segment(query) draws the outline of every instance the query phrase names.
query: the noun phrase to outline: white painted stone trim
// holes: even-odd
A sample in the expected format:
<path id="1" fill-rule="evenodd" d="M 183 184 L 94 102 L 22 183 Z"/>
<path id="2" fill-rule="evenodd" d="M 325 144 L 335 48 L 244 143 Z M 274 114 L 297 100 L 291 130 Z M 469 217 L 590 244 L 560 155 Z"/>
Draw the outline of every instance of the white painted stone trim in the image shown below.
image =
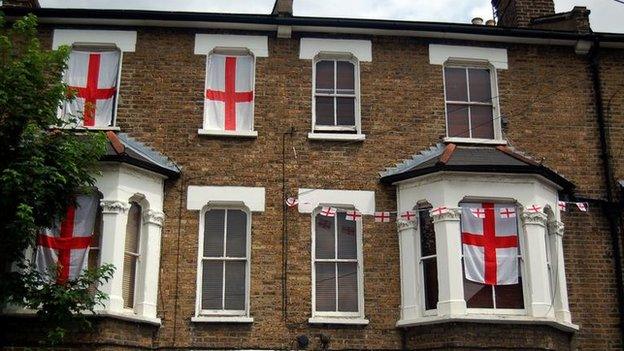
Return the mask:
<path id="1" fill-rule="evenodd" d="M 373 215 L 375 211 L 375 191 L 344 190 L 316 189 L 300 188 L 298 196 L 299 203 L 298 208 L 300 213 L 312 213 L 318 207 L 324 204 L 334 206 L 344 205 L 349 206 L 353 206 L 363 214 L 369 215 Z"/>
<path id="2" fill-rule="evenodd" d="M 78 30 L 68 29 L 55 29 L 53 35 L 53 42 L 52 47 L 55 51 L 62 45 L 87 44 L 114 44 L 123 52 L 134 52 L 136 47 L 137 33 L 136 31 L 102 30 L 86 30 L 82 29 Z"/>
<path id="3" fill-rule="evenodd" d="M 438 65 L 442 65 L 451 60 L 472 61 L 470 60 L 487 62 L 497 69 L 508 69 L 508 63 L 507 50 L 499 48 L 492 48 L 468 46 L 445 45 L 435 44 L 429 44 L 429 54 L 430 64 Z"/>
<path id="4" fill-rule="evenodd" d="M 255 57 L 269 57 L 268 46 L 268 36 L 238 35 L 214 34 L 196 34 L 194 52 L 197 55 L 208 55 L 215 49 L 236 49 L 245 48 L 252 52 Z"/>
<path id="5" fill-rule="evenodd" d="M 191 316 L 191 322 L 198 323 L 253 323 L 254 320 L 253 317 L 239 316 Z"/>
<path id="6" fill-rule="evenodd" d="M 356 57 L 361 62 L 372 62 L 372 42 L 368 40 L 330 39 L 310 38 L 302 38 L 300 41 L 300 50 L 299 59 L 313 59 L 320 53 L 336 54 L 349 53 Z"/>
<path id="7" fill-rule="evenodd" d="M 198 135 L 210 136 L 225 137 L 230 137 L 253 138 L 257 138 L 259 132 L 255 131 L 240 131 L 220 130 L 202 129 L 198 129 Z"/>
<path id="8" fill-rule="evenodd" d="M 330 324 L 353 325 L 368 325 L 370 320 L 363 318 L 342 318 L 320 317 L 314 317 L 308 319 L 308 323 L 313 324 Z"/>
<path id="9" fill-rule="evenodd" d="M 534 318 L 529 316 L 507 315 L 489 315 L 470 314 L 468 315 L 444 316 L 429 316 L 412 319 L 404 319 L 400 320 L 396 323 L 396 327 L 407 327 L 445 323 L 460 322 L 470 322 L 494 324 L 507 324 L 544 325 L 548 325 L 563 331 L 570 332 L 574 332 L 579 330 L 579 326 L 572 323 L 543 318 Z"/>
<path id="10" fill-rule="evenodd" d="M 265 187 L 248 187 L 226 186 L 189 186 L 187 193 L 187 210 L 200 210 L 209 204 L 227 205 L 238 204 L 243 204 L 253 212 L 264 212 L 265 208 Z"/>
<path id="11" fill-rule="evenodd" d="M 367 135 L 363 134 L 351 134 L 321 133 L 309 132 L 308 135 L 308 139 L 313 140 L 341 141 L 364 141 Z"/>

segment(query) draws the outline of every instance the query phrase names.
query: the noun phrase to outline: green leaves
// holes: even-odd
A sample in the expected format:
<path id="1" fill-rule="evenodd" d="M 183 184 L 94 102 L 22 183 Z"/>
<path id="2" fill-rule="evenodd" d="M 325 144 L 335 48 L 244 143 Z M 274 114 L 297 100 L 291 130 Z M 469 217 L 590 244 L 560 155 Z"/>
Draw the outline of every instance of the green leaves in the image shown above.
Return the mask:
<path id="1" fill-rule="evenodd" d="M 53 129 L 49 127 L 66 125 L 57 112 L 69 94 L 62 78 L 69 52 L 68 46 L 52 51 L 43 49 L 37 37 L 37 19 L 32 14 L 14 22 L 10 28 L 5 28 L 6 22 L 0 12 L 0 308 L 10 303 L 38 309 L 38 314 L 43 322 L 50 327 L 47 342 L 59 342 L 70 328 L 89 325 L 81 312 L 93 309 L 95 305 L 105 299 L 105 295 L 93 288 L 94 284 L 110 278 L 113 267 L 105 266 L 94 271 L 86 272 L 75 281 L 60 285 L 22 264 L 22 269 L 10 272 L 7 268 L 16 262 L 26 262 L 24 255 L 27 248 L 34 246 L 36 235 L 42 228 L 51 226 L 57 218 L 62 218 L 74 195 L 93 186 L 99 158 L 105 153 L 106 137 L 102 132 L 77 132 L 69 129 Z"/>

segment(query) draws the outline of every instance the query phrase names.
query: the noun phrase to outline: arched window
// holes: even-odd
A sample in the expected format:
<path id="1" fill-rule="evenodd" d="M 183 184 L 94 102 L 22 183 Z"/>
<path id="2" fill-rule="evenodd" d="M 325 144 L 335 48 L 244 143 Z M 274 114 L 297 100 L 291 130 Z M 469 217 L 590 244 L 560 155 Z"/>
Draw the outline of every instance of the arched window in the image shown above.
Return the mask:
<path id="1" fill-rule="evenodd" d="M 419 202 L 416 208 L 419 220 L 418 223 L 420 251 L 420 274 L 423 280 L 424 290 L 424 302 L 425 310 L 432 310 L 437 308 L 438 296 L 438 288 L 436 250 L 436 244 L 434 227 L 432 218 L 429 211 L 433 208 L 429 202 Z"/>
<path id="2" fill-rule="evenodd" d="M 522 280 L 523 260 L 517 213 L 517 207 L 514 203 L 474 202 L 460 202 L 461 212 L 461 227 L 464 267 L 464 292 L 467 308 L 508 309 L 524 309 L 523 284 Z M 505 273 L 512 277 L 517 276 L 517 282 L 502 281 Z M 474 273 L 467 273 L 467 267 L 475 267 Z M 477 283 L 475 277 L 485 281 Z M 487 282 L 492 275 L 494 281 Z"/>
<path id="3" fill-rule="evenodd" d="M 122 297 L 124 301 L 124 308 L 133 309 L 135 302 L 135 295 L 138 265 L 140 257 L 140 241 L 142 222 L 142 208 L 137 202 L 130 202 L 130 207 L 128 211 L 128 219 L 126 229 L 122 287 Z"/>

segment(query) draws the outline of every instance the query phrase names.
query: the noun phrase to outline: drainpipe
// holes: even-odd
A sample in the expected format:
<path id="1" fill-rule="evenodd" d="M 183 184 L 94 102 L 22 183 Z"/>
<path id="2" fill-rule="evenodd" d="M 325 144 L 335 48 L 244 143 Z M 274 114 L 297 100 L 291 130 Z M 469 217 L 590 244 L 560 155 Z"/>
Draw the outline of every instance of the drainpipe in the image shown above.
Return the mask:
<path id="1" fill-rule="evenodd" d="M 604 180 L 606 188 L 607 202 L 604 208 L 608 220 L 616 275 L 617 294 L 619 315 L 620 322 L 619 325 L 621 338 L 624 342 L 624 286 L 622 274 L 622 266 L 620 246 L 619 241 L 618 216 L 617 212 L 620 208 L 618 203 L 614 202 L 613 180 L 611 164 L 611 156 L 609 151 L 601 88 L 600 65 L 600 59 L 599 55 L 600 43 L 598 39 L 594 39 L 594 44 L 589 56 L 589 62 L 593 87 L 597 121 L 599 133 L 601 156 L 603 168 Z"/>

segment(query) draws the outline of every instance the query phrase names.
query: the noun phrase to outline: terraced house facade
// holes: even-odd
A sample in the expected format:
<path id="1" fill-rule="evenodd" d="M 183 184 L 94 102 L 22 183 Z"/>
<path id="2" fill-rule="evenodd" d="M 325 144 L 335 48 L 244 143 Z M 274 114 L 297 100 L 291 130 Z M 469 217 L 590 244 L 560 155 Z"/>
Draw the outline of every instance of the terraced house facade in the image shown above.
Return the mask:
<path id="1" fill-rule="evenodd" d="M 273 14 L 259 15 L 39 8 L 33 1 L 4 1 L 4 11 L 9 21 L 31 12 L 39 17 L 41 41 L 52 50 L 66 44 L 72 47 L 66 81 L 81 97 L 58 113 L 85 113 L 80 128 L 106 131 L 109 143 L 98 181 L 99 205 L 95 215 L 95 237 L 89 249 L 89 264 L 113 263 L 117 268 L 114 278 L 101 288 L 110 298 L 94 319 L 94 331 L 70 337 L 65 348 L 106 349 L 457 349 L 621 350 L 623 334 L 620 179 L 624 179 L 624 35 L 592 32 L 585 7 L 555 14 L 553 0 L 492 0 L 499 23 L 467 24 L 299 17 L 292 14 L 292 1 L 277 1 Z M 36 345 L 37 324 L 30 311 L 3 311 L 2 344 L 15 350 Z"/>

